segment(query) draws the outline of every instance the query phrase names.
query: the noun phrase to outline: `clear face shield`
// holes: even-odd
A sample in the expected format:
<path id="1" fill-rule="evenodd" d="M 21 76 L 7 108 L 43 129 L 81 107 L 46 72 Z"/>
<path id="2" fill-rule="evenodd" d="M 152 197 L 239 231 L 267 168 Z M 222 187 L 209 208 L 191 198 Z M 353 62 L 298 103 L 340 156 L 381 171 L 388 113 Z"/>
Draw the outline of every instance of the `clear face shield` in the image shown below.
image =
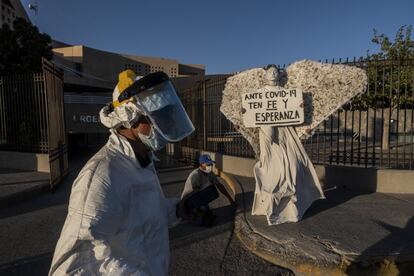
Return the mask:
<path id="1" fill-rule="evenodd" d="M 150 74 L 134 82 L 134 83 L 119 95 L 118 102 L 121 103 L 126 100 L 133 98 L 139 109 L 143 111 L 144 115 L 148 117 L 156 131 L 166 140 L 169 142 L 177 142 L 188 136 L 194 131 L 194 127 L 185 110 L 177 94 L 173 85 L 166 74 L 162 72 L 155 72 L 157 73 Z"/>

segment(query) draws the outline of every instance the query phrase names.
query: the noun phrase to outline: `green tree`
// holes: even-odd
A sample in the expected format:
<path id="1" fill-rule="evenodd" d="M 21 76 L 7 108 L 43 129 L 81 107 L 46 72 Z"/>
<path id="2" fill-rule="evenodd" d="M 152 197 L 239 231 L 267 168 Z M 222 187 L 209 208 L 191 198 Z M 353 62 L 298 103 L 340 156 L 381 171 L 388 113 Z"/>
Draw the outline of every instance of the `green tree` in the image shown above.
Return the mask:
<path id="1" fill-rule="evenodd" d="M 371 54 L 367 51 L 367 58 L 361 63 L 366 70 L 368 77 L 368 91 L 354 100 L 345 108 L 356 110 L 369 110 L 376 109 L 382 115 L 378 118 L 382 120 L 382 141 L 381 145 L 383 149 L 389 149 L 391 141 L 390 136 L 391 118 L 396 119 L 398 125 L 399 116 L 399 112 L 394 112 L 397 108 L 401 113 L 414 108 L 414 42 L 411 38 L 412 30 L 412 25 L 408 26 L 404 25 L 399 28 L 393 40 L 384 34 L 380 34 L 374 28 L 374 34 L 371 42 L 380 47 L 377 53 Z"/>
<path id="2" fill-rule="evenodd" d="M 379 59 L 392 59 L 397 60 L 410 59 L 414 59 L 414 42 L 411 38 L 412 30 L 412 26 L 404 25 L 400 27 L 395 36 L 394 41 L 392 41 L 384 34 L 378 34 L 378 30 L 374 29 L 374 35 L 372 39 L 373 43 L 378 45 L 380 48 L 379 52 L 371 55 L 370 54 L 370 58 Z"/>
<path id="3" fill-rule="evenodd" d="M 411 108 L 414 106 L 413 93 L 413 81 L 412 77 L 414 73 L 414 42 L 411 38 L 412 30 L 412 25 L 407 26 L 405 25 L 399 28 L 393 41 L 386 35 L 374 29 L 372 43 L 376 44 L 379 48 L 378 52 L 371 54 L 368 50 L 365 64 L 369 80 L 368 92 L 353 101 L 352 108 L 360 110 L 365 110 L 369 108 L 394 108 L 398 107 L 403 108 Z"/>
<path id="4" fill-rule="evenodd" d="M 49 35 L 39 32 L 38 28 L 30 23 L 18 17 L 13 23 L 13 27 L 12 29 L 6 24 L 3 25 L 0 30 L 0 75 L 6 75 L 37 71 L 41 69 L 42 64 L 41 62 L 42 58 L 49 60 L 51 60 L 53 56 L 51 45 L 51 39 Z"/>

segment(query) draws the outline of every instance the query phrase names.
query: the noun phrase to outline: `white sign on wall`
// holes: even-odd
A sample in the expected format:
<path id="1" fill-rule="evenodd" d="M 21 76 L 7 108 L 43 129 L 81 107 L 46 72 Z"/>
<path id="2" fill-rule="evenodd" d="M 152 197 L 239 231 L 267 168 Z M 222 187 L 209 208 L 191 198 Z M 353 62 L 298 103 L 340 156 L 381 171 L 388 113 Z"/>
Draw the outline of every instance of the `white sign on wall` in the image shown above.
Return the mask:
<path id="1" fill-rule="evenodd" d="M 242 94 L 243 120 L 245 127 L 276 126 L 285 126 L 302 124 L 304 121 L 303 94 L 301 89 L 297 88 L 292 88 L 288 89 L 276 86 L 272 87 L 269 86 L 252 92 Z"/>

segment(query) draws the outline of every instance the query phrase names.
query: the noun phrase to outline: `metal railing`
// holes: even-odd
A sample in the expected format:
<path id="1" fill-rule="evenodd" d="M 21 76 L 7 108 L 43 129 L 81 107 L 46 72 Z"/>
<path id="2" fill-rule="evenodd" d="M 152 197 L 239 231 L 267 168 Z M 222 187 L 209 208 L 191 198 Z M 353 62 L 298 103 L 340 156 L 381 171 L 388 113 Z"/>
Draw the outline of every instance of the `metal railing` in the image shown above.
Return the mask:
<path id="1" fill-rule="evenodd" d="M 53 188 L 68 172 L 67 147 L 64 120 L 63 91 L 63 73 L 47 60 L 42 60 L 42 71 L 33 73 L 5 76 L 0 77 L 0 151 L 15 151 L 33 153 L 40 153 L 48 156 L 50 179 L 50 184 Z"/>
<path id="2" fill-rule="evenodd" d="M 304 146 L 313 162 L 317 164 L 329 164 L 381 168 L 414 169 L 414 60 L 351 60 L 328 61 L 331 63 L 339 63 L 364 68 L 368 76 L 368 86 L 365 93 L 344 106 L 321 123 L 311 137 L 302 140 Z M 180 143 L 182 155 L 186 158 L 194 158 L 194 151 L 184 152 L 188 148 L 216 152 L 228 155 L 244 157 L 254 157 L 254 153 L 248 142 L 235 130 L 233 126 L 220 111 L 221 97 L 228 75 L 215 76 L 200 82 L 195 86 L 180 93 L 184 105 L 191 119 L 196 127 L 196 132 Z"/>
<path id="3" fill-rule="evenodd" d="M 41 71 L 40 73 L 32 73 L 0 77 L 0 150 L 33 152 L 44 153 L 48 152 L 48 135 L 47 128 L 48 122 L 46 110 L 47 110 L 47 100 L 44 75 Z"/>

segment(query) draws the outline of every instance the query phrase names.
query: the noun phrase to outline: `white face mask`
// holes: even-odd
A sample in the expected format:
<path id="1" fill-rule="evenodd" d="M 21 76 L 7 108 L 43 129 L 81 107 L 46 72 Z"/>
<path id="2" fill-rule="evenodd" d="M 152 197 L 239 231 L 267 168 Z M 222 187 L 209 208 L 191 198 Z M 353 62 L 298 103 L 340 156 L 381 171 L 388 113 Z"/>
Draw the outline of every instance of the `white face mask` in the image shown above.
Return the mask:
<path id="1" fill-rule="evenodd" d="M 147 147 L 153 151 L 156 151 L 162 149 L 166 144 L 168 142 L 155 132 L 153 127 L 151 127 L 150 133 L 147 135 L 141 134 L 143 133 L 138 133 L 138 135 L 140 139 Z"/>
<path id="2" fill-rule="evenodd" d="M 207 165 L 205 169 L 202 169 L 202 171 L 204 171 L 206 173 L 211 173 L 212 171 L 212 167 L 213 166 L 209 165 L 208 166 Z"/>

